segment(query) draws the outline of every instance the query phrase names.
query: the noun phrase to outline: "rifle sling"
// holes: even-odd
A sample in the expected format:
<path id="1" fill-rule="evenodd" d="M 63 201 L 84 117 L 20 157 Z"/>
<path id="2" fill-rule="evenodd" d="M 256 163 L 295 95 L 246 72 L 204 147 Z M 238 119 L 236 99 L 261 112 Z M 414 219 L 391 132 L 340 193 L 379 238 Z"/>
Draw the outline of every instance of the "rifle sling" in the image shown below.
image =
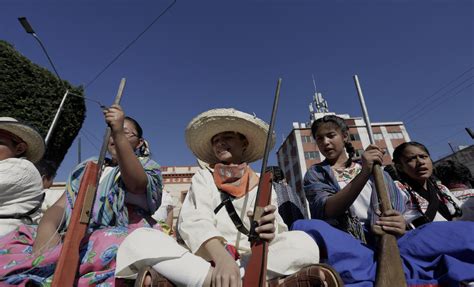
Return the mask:
<path id="1" fill-rule="evenodd" d="M 0 215 L 0 219 L 25 219 L 28 223 L 29 224 L 33 223 L 32 219 L 30 216 L 40 209 L 45 198 L 45 194 L 44 192 L 41 196 L 41 198 L 39 204 L 29 211 L 25 213 L 18 213 L 10 214 Z"/>
<path id="2" fill-rule="evenodd" d="M 217 214 L 223 206 L 226 210 L 228 214 L 238 231 L 244 234 L 245 235 L 249 236 L 250 232 L 249 231 L 244 225 L 242 221 L 236 211 L 235 208 L 232 203 L 233 198 L 230 195 L 223 191 L 219 189 L 220 193 L 221 191 L 221 196 L 222 202 L 214 209 L 214 213 Z"/>

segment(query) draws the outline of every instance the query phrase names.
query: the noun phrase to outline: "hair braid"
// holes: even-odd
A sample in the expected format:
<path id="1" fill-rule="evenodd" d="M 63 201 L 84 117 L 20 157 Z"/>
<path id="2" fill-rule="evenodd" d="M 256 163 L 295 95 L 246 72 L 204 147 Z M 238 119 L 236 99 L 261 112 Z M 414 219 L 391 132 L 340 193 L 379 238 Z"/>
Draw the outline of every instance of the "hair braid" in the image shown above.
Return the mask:
<path id="1" fill-rule="evenodd" d="M 345 164 L 346 167 L 350 167 L 352 163 L 353 160 L 351 159 L 353 158 L 355 154 L 355 150 L 351 142 L 349 141 L 347 142 L 345 142 L 344 146 L 346 151 L 348 154 L 348 158 Z"/>

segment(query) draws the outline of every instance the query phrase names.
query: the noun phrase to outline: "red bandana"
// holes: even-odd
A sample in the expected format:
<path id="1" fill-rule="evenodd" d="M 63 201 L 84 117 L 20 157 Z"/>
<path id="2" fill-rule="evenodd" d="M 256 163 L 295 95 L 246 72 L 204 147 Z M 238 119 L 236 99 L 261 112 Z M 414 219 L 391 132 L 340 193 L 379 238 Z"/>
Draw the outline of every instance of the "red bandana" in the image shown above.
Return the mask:
<path id="1" fill-rule="evenodd" d="M 216 183 L 217 188 L 237 198 L 244 196 L 249 190 L 248 185 L 250 172 L 247 164 L 245 163 L 238 165 L 226 165 L 219 163 L 214 166 L 214 170 L 213 174 L 215 185 Z"/>

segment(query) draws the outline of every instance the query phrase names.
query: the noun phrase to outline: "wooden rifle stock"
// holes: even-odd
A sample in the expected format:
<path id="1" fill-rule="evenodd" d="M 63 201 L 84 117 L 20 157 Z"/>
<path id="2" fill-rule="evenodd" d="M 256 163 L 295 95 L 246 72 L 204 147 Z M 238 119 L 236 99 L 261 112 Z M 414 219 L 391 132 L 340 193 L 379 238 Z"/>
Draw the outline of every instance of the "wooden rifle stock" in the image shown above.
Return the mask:
<path id="1" fill-rule="evenodd" d="M 246 267 L 245 274 L 243 280 L 243 287 L 260 286 L 265 286 L 266 282 L 268 243 L 261 240 L 257 237 L 251 241 L 251 254 L 252 254 Z M 263 185 L 256 202 L 253 221 L 258 221 L 264 214 L 264 207 L 270 204 L 272 187 L 272 175 L 270 172 L 266 172 L 263 176 Z"/>
<path id="2" fill-rule="evenodd" d="M 379 287 L 392 286 L 407 286 L 406 283 L 396 237 L 393 234 L 383 233 L 378 240 L 377 268 L 375 286 Z M 373 175 L 382 213 L 392 209 L 392 208 L 384 180 L 383 173 L 380 165 L 378 164 L 373 166 Z"/>
<path id="3" fill-rule="evenodd" d="M 79 249 L 82 241 L 87 232 L 88 226 L 92 212 L 97 189 L 102 171 L 111 131 L 110 127 L 107 126 L 99 158 L 97 163 L 91 162 L 87 163 L 82 177 L 78 193 L 74 203 L 72 213 L 64 240 L 60 255 L 55 270 L 52 283 L 52 287 L 73 286 L 80 261 L 79 254 Z M 125 78 L 122 78 L 114 103 L 119 105 L 125 85 Z"/>
<path id="4" fill-rule="evenodd" d="M 396 237 L 391 234 L 385 233 L 380 236 L 378 241 L 377 264 L 375 287 L 407 286 L 404 273 Z M 382 170 L 380 164 L 375 164 L 373 168 L 373 175 L 377 194 L 380 205 L 380 209 L 382 213 L 392 209 Z M 371 144 L 375 144 L 375 142 L 370 121 L 357 74 L 353 78 L 355 83 L 364 116 L 366 126 Z"/>
<path id="5" fill-rule="evenodd" d="M 94 199 L 96 189 L 97 179 L 99 169 L 97 164 L 93 162 L 87 162 L 84 173 L 81 181 L 77 198 L 76 198 L 67 232 L 64 241 L 59 259 L 57 263 L 53 279 L 52 286 L 73 286 L 80 259 L 79 256 L 79 249 L 82 240 L 87 231 L 89 220 L 92 210 L 93 199 Z"/>
<path id="6" fill-rule="evenodd" d="M 273 132 L 279 98 L 281 84 L 282 78 L 278 79 L 273 105 L 270 123 L 266 141 L 259 182 L 253 214 L 254 216 L 250 229 L 249 240 L 251 243 L 251 250 L 252 254 L 246 267 L 243 282 L 243 287 L 261 287 L 266 286 L 267 259 L 268 249 L 268 243 L 261 240 L 255 230 L 258 221 L 264 214 L 264 207 L 270 204 L 272 187 L 272 177 L 271 173 L 267 172 L 266 173 L 268 157 L 270 151 L 274 136 Z"/>

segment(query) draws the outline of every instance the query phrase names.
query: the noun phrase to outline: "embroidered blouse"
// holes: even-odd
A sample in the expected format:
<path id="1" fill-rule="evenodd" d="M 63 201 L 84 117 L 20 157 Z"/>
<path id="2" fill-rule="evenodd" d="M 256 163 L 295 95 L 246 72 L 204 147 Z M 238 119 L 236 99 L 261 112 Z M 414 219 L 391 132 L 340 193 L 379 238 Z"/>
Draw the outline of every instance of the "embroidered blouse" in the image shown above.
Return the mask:
<path id="1" fill-rule="evenodd" d="M 343 215 L 337 218 L 328 218 L 325 214 L 325 205 L 328 198 L 341 190 L 338 180 L 328 161 L 324 161 L 310 167 L 306 173 L 304 179 L 304 189 L 310 208 L 311 218 L 325 220 L 330 224 L 350 234 L 361 241 L 366 242 L 364 234 L 370 230 L 369 226 L 365 226 L 351 209 L 347 210 Z M 390 200 L 393 208 L 401 213 L 405 213 L 405 208 L 406 196 L 398 190 L 395 184 L 388 174 L 384 172 L 384 179 L 390 196 Z M 372 176 L 366 184 L 372 191 L 370 197 L 370 207 L 367 213 L 367 222 L 373 223 L 377 220 L 376 211 L 371 207 L 378 206 L 378 198 L 375 190 L 375 186 Z M 353 165 L 340 175 L 340 178 L 350 182 L 362 169 L 357 168 L 358 163 L 353 163 Z"/>
<path id="2" fill-rule="evenodd" d="M 399 190 L 405 193 L 408 199 L 407 202 L 407 209 L 404 215 L 406 221 L 409 225 L 418 218 L 423 217 L 429 206 L 429 202 L 409 186 L 402 183 L 398 181 L 395 182 Z M 456 206 L 453 204 L 456 204 L 458 209 L 461 205 L 458 199 L 451 193 L 447 187 L 437 182 L 438 189 L 445 196 L 443 197 L 438 196 L 442 204 L 446 205 L 448 209 L 450 214 L 454 216 L 456 215 Z M 437 211 L 433 221 L 445 221 L 448 220 L 438 212 Z"/>

